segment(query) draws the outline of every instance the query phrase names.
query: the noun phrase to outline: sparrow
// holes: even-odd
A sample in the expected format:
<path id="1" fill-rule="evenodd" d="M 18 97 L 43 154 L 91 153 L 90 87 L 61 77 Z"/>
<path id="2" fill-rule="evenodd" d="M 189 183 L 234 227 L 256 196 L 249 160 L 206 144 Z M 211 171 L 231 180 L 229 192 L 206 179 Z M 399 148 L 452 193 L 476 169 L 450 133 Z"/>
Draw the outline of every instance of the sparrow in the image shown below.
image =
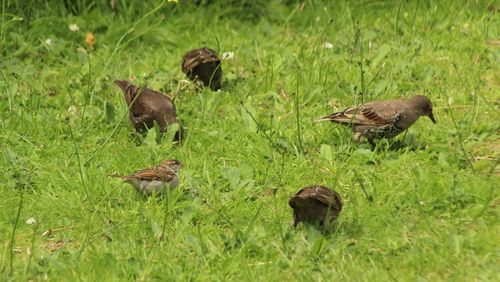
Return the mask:
<path id="1" fill-rule="evenodd" d="M 389 139 L 394 137 L 406 130 L 422 116 L 428 116 L 434 124 L 436 121 L 433 114 L 431 101 L 425 96 L 418 95 L 406 100 L 400 99 L 394 100 L 374 101 L 355 107 L 351 107 L 343 111 L 319 118 L 317 121 L 330 121 L 352 127 L 356 142 L 359 143 L 361 137 L 366 137 L 368 141 L 373 148 L 375 144 L 373 140 L 385 138 Z"/>
<path id="2" fill-rule="evenodd" d="M 129 114 L 129 118 L 136 131 L 142 132 L 154 126 L 154 122 L 155 120 L 158 124 L 162 133 L 166 132 L 169 125 L 177 122 L 176 115 L 176 108 L 171 98 L 160 92 L 144 87 L 139 87 L 124 80 L 115 80 L 114 83 L 123 91 L 125 100 L 130 109 Z M 176 134 L 175 140 L 180 141 L 182 137 L 182 130 L 180 125 L 179 130 Z"/>
<path id="3" fill-rule="evenodd" d="M 215 51 L 206 47 L 191 50 L 184 54 L 181 66 L 183 73 L 185 73 L 190 80 L 202 82 L 204 86 L 208 86 L 215 91 L 221 88 L 222 72 L 221 65 L 221 61 L 218 57 Z"/>
<path id="4" fill-rule="evenodd" d="M 124 176 L 113 174 L 109 175 L 109 176 L 123 179 L 126 182 L 132 185 L 138 192 L 148 196 L 155 194 L 161 195 L 164 191 L 165 187 L 172 189 L 176 188 L 179 184 L 178 172 L 182 164 L 178 160 L 172 159 L 163 162 L 162 164 L 148 168 L 136 171 L 130 175 Z"/>
<path id="5" fill-rule="evenodd" d="M 330 224 L 335 220 L 342 209 L 342 202 L 338 193 L 327 187 L 318 185 L 312 185 L 299 190 L 294 196 L 289 199 L 288 204 L 293 210 L 293 219 L 292 226 L 295 227 L 300 222 L 307 222 L 313 224 L 318 224 L 322 227 L 325 223 Z"/>

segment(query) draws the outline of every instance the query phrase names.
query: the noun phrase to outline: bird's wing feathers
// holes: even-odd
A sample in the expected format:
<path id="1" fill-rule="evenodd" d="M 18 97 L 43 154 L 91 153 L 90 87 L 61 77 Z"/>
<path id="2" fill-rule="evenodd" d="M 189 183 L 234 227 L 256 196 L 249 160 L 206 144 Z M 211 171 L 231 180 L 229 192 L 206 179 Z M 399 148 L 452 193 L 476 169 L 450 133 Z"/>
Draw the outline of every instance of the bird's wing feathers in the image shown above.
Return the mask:
<path id="1" fill-rule="evenodd" d="M 157 180 L 165 182 L 167 182 L 171 180 L 175 177 L 175 173 L 171 170 L 167 168 L 160 166 L 156 167 L 155 167 L 138 171 L 134 173 L 134 174 L 129 177 L 132 177 L 141 180 Z"/>
<path id="2" fill-rule="evenodd" d="M 311 204 L 315 201 L 319 202 L 325 205 L 335 207 L 333 208 L 337 209 L 341 208 L 342 203 L 340 201 L 340 197 L 336 192 L 324 187 L 320 186 L 310 186 L 312 187 L 307 187 L 300 190 L 296 193 L 296 195 L 289 200 L 289 204 L 292 208 L 296 208 L 298 203 L 303 205 L 307 204 Z"/>
<path id="3" fill-rule="evenodd" d="M 183 72 L 185 73 L 190 71 L 194 68 L 200 64 L 205 63 L 212 62 L 216 62 L 220 61 L 215 52 L 215 51 L 212 50 L 208 48 L 204 48 L 192 51 L 191 51 L 185 54 L 183 58 L 182 69 Z"/>
<path id="4" fill-rule="evenodd" d="M 317 188 L 314 189 L 315 193 L 315 199 L 326 205 L 330 205 L 333 207 L 337 207 L 339 206 L 338 199 L 339 198 L 337 193 L 333 191 L 325 189 Z"/>
<path id="5" fill-rule="evenodd" d="M 357 125 L 381 125 L 394 123 L 400 113 L 397 110 L 387 106 L 383 111 L 375 105 L 366 104 L 359 107 L 352 107 L 345 110 L 345 111 L 332 114 L 321 119 L 322 120 L 329 120 L 335 122 L 341 123 L 345 123 Z"/>
<path id="6" fill-rule="evenodd" d="M 176 176 L 175 172 L 174 172 L 169 168 L 161 166 L 157 166 L 157 167 L 148 168 L 137 171 L 133 174 L 122 178 L 129 179 L 134 178 L 140 180 L 157 180 L 165 182 L 167 182 L 171 180 Z"/>

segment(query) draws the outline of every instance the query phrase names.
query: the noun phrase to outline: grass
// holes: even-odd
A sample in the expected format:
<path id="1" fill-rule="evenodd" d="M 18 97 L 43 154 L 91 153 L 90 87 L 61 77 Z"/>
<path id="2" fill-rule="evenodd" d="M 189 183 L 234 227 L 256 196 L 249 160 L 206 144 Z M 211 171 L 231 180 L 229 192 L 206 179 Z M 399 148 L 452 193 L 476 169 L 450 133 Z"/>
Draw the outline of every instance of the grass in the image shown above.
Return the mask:
<path id="1" fill-rule="evenodd" d="M 183 3 L 144 4 L 122 0 L 114 12 L 105 1 L 81 1 L 69 9 L 57 1 L 38 2 L 33 7 L 10 1 L 2 1 L 0 105 L 0 140 L 2 180 L 0 206 L 0 280 L 251 280 L 358 280 L 479 281 L 499 280 L 499 157 L 500 13 L 490 12 L 486 1 L 399 1 L 336 1 L 330 4 L 308 1 L 286 5 L 278 1 L 247 1 L 245 5 L 204 4 L 198 7 Z M 394 142 L 381 141 L 373 152 L 368 144 L 356 145 L 348 128 L 312 121 L 316 118 L 364 101 L 409 96 L 423 93 L 433 100 L 437 125 L 422 117 L 407 133 L 396 138 L 400 149 L 394 149 Z M 182 146 L 171 144 L 171 134 L 158 143 L 153 130 L 138 144 L 127 118 L 127 106 L 113 79 L 133 79 L 135 83 L 176 94 L 178 114 L 188 132 Z M 302 187 L 315 183 L 329 186 L 340 193 L 345 204 L 334 230 L 323 230 L 303 224 L 293 231 L 287 199 Z M 113 172 L 128 173 L 174 157 L 182 161 L 181 186 L 162 200 L 141 197 L 129 186 L 106 176 Z M 195 93 L 180 70 L 180 58 L 185 51 L 206 45 L 222 52 L 234 51 L 234 59 L 223 61 L 224 82 L 223 91 Z M 85 44 L 85 31 L 93 32 L 97 43 L 91 47 Z M 78 24 L 80 31 L 69 31 L 68 24 Z M 32 217 L 36 224 L 25 223 Z M 328 41 L 333 48 L 323 48 Z"/>

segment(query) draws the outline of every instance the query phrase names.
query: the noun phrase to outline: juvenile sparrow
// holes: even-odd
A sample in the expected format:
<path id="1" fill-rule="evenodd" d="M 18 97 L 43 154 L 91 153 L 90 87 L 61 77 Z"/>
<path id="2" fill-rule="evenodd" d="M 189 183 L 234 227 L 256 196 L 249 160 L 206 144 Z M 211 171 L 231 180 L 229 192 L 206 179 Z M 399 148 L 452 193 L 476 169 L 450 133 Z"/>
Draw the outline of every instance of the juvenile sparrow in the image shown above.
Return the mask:
<path id="1" fill-rule="evenodd" d="M 312 185 L 299 190 L 293 197 L 289 199 L 289 205 L 293 210 L 293 219 L 292 226 L 295 227 L 301 221 L 313 224 L 318 224 L 322 227 L 325 223 L 330 224 L 335 220 L 342 209 L 342 202 L 338 193 L 326 187 L 318 185 Z"/>
<path id="2" fill-rule="evenodd" d="M 188 78 L 194 81 L 200 81 L 204 84 L 202 85 L 210 87 L 214 91 L 221 88 L 222 72 L 221 65 L 221 61 L 218 57 L 215 51 L 204 46 L 203 48 L 191 50 L 184 54 L 182 61 L 182 71 L 186 74 Z"/>
<path id="3" fill-rule="evenodd" d="M 351 107 L 341 112 L 339 112 L 326 116 L 322 117 L 317 121 L 330 121 L 352 127 L 354 134 L 355 140 L 359 143 L 362 136 L 366 137 L 371 145 L 375 146 L 373 139 L 392 138 L 396 136 L 407 129 L 422 116 L 428 116 L 436 124 L 433 114 L 431 101 L 426 96 L 418 95 L 406 100 L 400 99 L 394 100 L 374 101 L 355 107 Z"/>
<path id="4" fill-rule="evenodd" d="M 178 160 L 173 159 L 164 161 L 161 165 L 137 171 L 132 174 L 127 176 L 123 176 L 115 174 L 109 176 L 120 178 L 129 183 L 139 192 L 145 195 L 160 194 L 164 193 L 164 188 L 175 189 L 179 184 L 179 179 L 177 174 L 182 164 Z"/>
<path id="5" fill-rule="evenodd" d="M 171 98 L 160 92 L 144 87 L 139 87 L 124 80 L 115 80 L 114 83 L 123 91 L 125 100 L 130 109 L 129 114 L 129 118 L 137 132 L 141 132 L 154 126 L 154 120 L 158 123 L 161 132 L 164 133 L 169 125 L 177 122 L 176 115 L 176 108 Z M 180 141 L 182 137 L 182 130 L 180 125 L 175 137 L 175 140 Z"/>

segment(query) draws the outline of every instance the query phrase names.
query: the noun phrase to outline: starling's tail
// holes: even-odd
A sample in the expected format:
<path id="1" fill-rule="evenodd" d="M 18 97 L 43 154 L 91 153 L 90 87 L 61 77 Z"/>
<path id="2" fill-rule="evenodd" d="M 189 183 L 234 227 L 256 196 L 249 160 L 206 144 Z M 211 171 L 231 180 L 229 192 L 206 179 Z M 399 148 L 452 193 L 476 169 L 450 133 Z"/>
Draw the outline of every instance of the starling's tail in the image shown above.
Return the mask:
<path id="1" fill-rule="evenodd" d="M 347 118 L 343 112 L 337 112 L 339 113 L 335 113 L 325 116 L 318 118 L 320 119 L 315 120 L 315 122 L 329 121 L 334 122 L 341 122 L 345 120 Z"/>

